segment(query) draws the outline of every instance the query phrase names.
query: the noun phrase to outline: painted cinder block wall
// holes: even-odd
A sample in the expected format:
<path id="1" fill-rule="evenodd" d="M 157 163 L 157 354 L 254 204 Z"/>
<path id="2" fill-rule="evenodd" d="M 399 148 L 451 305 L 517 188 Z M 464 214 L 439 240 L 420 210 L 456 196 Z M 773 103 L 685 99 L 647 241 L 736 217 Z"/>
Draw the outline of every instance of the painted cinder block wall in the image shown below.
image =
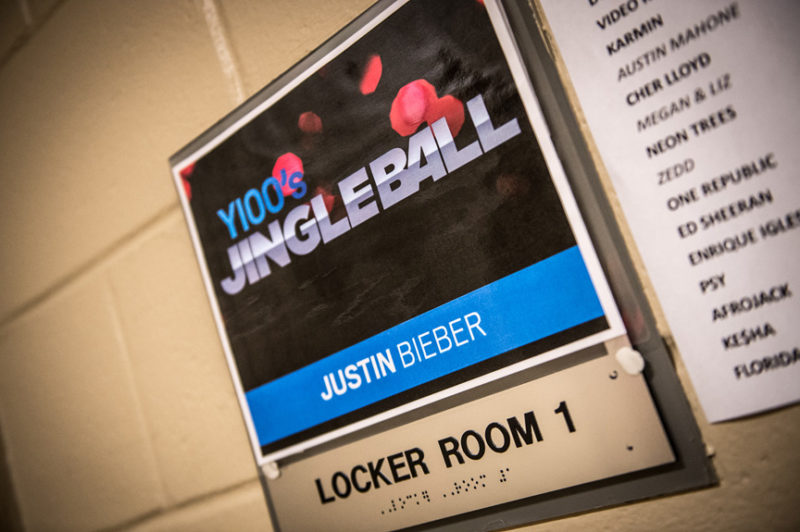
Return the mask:
<path id="1" fill-rule="evenodd" d="M 369 6 L 371 0 L 0 0 L 0 429 L 6 464 L 0 468 L 1 528 L 36 530 L 270 530 L 267 512 L 224 359 L 167 164 L 169 156 L 333 34 Z M 800 406 L 719 425 L 707 425 L 676 352 L 676 365 L 721 479 L 719 487 L 542 523 L 533 530 L 790 530 L 800 528 L 797 481 L 800 470 Z M 661 319 L 660 328 L 669 344 L 669 332 Z"/>

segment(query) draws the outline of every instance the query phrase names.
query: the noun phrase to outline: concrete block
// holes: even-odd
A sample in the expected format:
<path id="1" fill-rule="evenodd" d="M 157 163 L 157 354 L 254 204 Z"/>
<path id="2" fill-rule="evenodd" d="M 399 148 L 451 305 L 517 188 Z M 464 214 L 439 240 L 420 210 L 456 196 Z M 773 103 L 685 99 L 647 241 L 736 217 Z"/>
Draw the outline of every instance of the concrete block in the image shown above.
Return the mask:
<path id="1" fill-rule="evenodd" d="M 150 442 L 145 430 L 128 363 L 122 347 L 106 280 L 92 278 L 78 284 L 0 331 L 0 418 L 12 477 L 26 528 L 32 530 L 97 529 L 119 524 L 155 510 L 162 506 L 164 499 Z"/>
<path id="2" fill-rule="evenodd" d="M 313 50 L 374 3 L 372 0 L 331 0 L 323 2 L 294 2 L 290 0 L 282 0 L 267 2 L 257 2 L 249 0 L 234 0 L 220 3 L 221 15 L 242 74 L 245 91 L 249 95 L 254 93 Z"/>
<path id="3" fill-rule="evenodd" d="M 110 266 L 110 276 L 135 377 L 153 439 L 159 466 L 170 501 L 182 501 L 256 478 L 255 464 L 229 372 L 182 214 L 176 211 L 149 239 L 136 246 Z"/>
<path id="4" fill-rule="evenodd" d="M 98 0 L 62 3 L 32 37 L 0 70 L 0 173 L 3 177 L 3 192 L 0 196 L 0 261 L 4 266 L 0 279 L 0 323 L 10 313 L 109 249 L 113 244 L 177 202 L 177 196 L 168 169 L 167 158 L 233 107 L 201 10 L 190 0 L 171 1 L 145 0 L 136 2 Z"/>
<path id="5" fill-rule="evenodd" d="M 215 532 L 228 530 L 240 532 L 271 532 L 272 528 L 269 519 L 265 500 L 260 485 L 256 480 L 232 491 L 224 493 L 146 521 L 131 529 L 136 532 Z"/>
<path id="6" fill-rule="evenodd" d="M 48 15 L 58 4 L 60 0 L 24 0 L 28 3 L 31 14 L 35 21 L 39 21 Z"/>
<path id="7" fill-rule="evenodd" d="M 0 58 L 4 57 L 8 54 L 15 43 L 23 34 L 26 29 L 26 23 L 17 0 L 0 0 Z"/>

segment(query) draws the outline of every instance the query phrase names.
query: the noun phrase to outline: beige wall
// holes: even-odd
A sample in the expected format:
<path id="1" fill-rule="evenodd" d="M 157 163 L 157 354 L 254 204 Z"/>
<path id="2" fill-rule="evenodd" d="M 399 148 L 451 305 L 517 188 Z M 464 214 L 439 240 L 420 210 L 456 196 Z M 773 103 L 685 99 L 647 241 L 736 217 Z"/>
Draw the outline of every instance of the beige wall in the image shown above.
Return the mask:
<path id="1" fill-rule="evenodd" d="M 267 515 L 240 415 L 167 164 L 170 155 L 326 39 L 369 5 L 369 0 L 262 1 L 258 0 L 0 0 L 0 345 L 0 427 L 16 499 L 27 530 L 85 530 L 128 527 L 140 530 L 269 530 Z M 715 450 L 720 487 L 545 523 L 535 529 L 672 529 L 790 529 L 800 527 L 796 481 L 800 468 L 800 406 L 723 425 L 705 425 L 686 376 L 678 367 L 706 440 Z"/>

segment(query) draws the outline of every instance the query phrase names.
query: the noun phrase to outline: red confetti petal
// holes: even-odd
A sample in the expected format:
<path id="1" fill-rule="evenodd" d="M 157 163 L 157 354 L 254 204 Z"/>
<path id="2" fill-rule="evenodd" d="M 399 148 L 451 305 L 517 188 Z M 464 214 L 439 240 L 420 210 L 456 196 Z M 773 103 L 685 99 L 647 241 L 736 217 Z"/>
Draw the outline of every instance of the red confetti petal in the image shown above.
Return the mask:
<path id="1" fill-rule="evenodd" d="M 191 185 L 187 179 L 183 177 L 182 178 L 182 183 L 184 191 L 185 194 L 188 200 L 191 200 L 192 195 L 191 190 Z"/>
<path id="2" fill-rule="evenodd" d="M 390 119 L 392 127 L 397 133 L 403 136 L 408 136 L 416 131 L 425 118 L 430 103 L 436 101 L 436 92 L 433 86 L 425 80 L 419 79 L 406 85 L 399 90 L 392 104 L 390 111 Z"/>
<path id="3" fill-rule="evenodd" d="M 499 175 L 495 182 L 495 187 L 500 196 L 505 199 L 522 198 L 526 196 L 530 190 L 530 182 L 515 174 L 504 173 Z"/>
<path id="4" fill-rule="evenodd" d="M 464 107 L 463 103 L 458 99 L 449 94 L 431 103 L 425 116 L 425 121 L 430 124 L 445 116 L 453 138 L 457 136 L 465 120 Z"/>
<path id="5" fill-rule="evenodd" d="M 323 201 L 327 211 L 330 213 L 332 211 L 336 198 L 337 197 L 331 194 L 323 188 L 318 186 L 315 190 L 316 195 L 322 195 Z"/>
<path id="6" fill-rule="evenodd" d="M 181 176 L 182 177 L 186 179 L 190 178 L 192 173 L 193 172 L 195 167 L 195 163 L 193 162 L 188 165 L 182 169 L 179 172 Z"/>
<path id="7" fill-rule="evenodd" d="M 312 111 L 306 111 L 299 116 L 298 123 L 299 129 L 306 133 L 320 133 L 322 130 L 322 120 L 317 114 Z"/>
<path id="8" fill-rule="evenodd" d="M 296 155 L 288 151 L 277 159 L 271 175 L 281 183 L 281 190 L 284 197 L 291 195 L 296 190 L 290 186 L 292 174 L 296 172 L 304 173 L 302 160 Z M 282 169 L 285 173 L 285 184 L 282 180 Z"/>
<path id="9" fill-rule="evenodd" d="M 359 86 L 361 93 L 365 95 L 373 93 L 376 89 L 382 74 L 382 62 L 380 56 L 376 54 L 371 56 L 368 61 Z"/>

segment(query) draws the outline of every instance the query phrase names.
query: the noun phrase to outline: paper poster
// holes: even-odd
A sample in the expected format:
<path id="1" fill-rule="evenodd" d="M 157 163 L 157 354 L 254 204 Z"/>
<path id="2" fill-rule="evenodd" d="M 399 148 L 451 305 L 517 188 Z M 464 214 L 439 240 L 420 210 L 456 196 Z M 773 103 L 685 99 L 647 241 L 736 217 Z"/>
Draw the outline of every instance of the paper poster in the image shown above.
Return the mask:
<path id="1" fill-rule="evenodd" d="M 800 398 L 800 301 L 795 293 L 800 285 L 800 188 L 796 175 L 800 154 L 795 145 L 800 133 L 796 104 L 800 74 L 797 44 L 800 4 L 792 1 L 732 1 L 674 2 L 651 0 L 540 0 L 549 25 L 644 262 L 708 419 L 714 423 L 795 402 Z"/>
<path id="2" fill-rule="evenodd" d="M 517 85 L 520 61 L 508 62 L 482 2 L 458 1 L 396 2 L 306 69 L 285 75 L 260 103 L 200 145 L 173 168 L 259 464 L 275 460 L 509 374 L 624 334 L 621 320 L 531 94 Z"/>

